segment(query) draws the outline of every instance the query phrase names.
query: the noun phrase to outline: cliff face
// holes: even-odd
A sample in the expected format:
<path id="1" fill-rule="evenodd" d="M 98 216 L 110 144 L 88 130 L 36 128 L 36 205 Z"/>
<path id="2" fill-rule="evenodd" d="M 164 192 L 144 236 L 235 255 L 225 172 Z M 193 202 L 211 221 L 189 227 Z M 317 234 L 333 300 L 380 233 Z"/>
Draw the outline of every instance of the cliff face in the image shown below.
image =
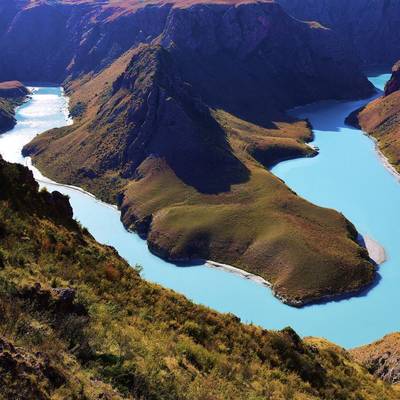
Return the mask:
<path id="1" fill-rule="evenodd" d="M 381 1 L 377 0 L 277 0 L 288 13 L 301 20 L 317 21 L 325 26 L 334 30 L 340 35 L 343 40 L 351 45 L 364 65 L 391 65 L 398 59 L 400 52 L 400 33 L 398 29 L 398 16 L 400 12 L 400 2 L 393 0 Z"/>
<path id="2" fill-rule="evenodd" d="M 351 354 L 355 360 L 366 367 L 370 373 L 389 383 L 394 384 L 400 383 L 400 333 L 394 333 L 386 336 L 382 339 L 375 342 L 369 345 L 364 346 L 351 350 Z"/>
<path id="3" fill-rule="evenodd" d="M 215 108 L 221 108 L 248 121 L 265 124 L 281 111 L 296 105 L 307 103 L 316 99 L 359 97 L 368 95 L 370 88 L 364 79 L 354 58 L 347 56 L 346 46 L 338 40 L 334 33 L 328 30 L 293 20 L 275 3 L 256 3 L 231 7 L 221 6 L 199 5 L 183 9 L 175 9 L 170 13 L 160 43 L 174 55 L 186 81 L 190 82 L 206 103 Z"/>
<path id="4" fill-rule="evenodd" d="M 18 79 L 28 81 L 49 81 L 60 82 L 69 77 L 75 78 L 81 74 L 101 70 L 129 49 L 141 43 L 149 43 L 163 34 L 162 44 L 167 47 L 176 42 L 182 53 L 179 61 L 196 66 L 198 61 L 203 61 L 191 74 L 191 78 L 202 81 L 206 78 L 214 83 L 219 82 L 223 71 L 228 72 L 225 80 L 220 82 L 221 88 L 237 95 L 236 87 L 244 88 L 242 84 L 252 84 L 253 74 L 257 76 L 264 71 L 264 84 L 251 100 L 269 101 L 272 95 L 288 106 L 320 97 L 327 98 L 365 95 L 368 90 L 355 60 L 344 44 L 340 44 L 333 33 L 316 27 L 312 29 L 291 19 L 275 4 L 269 1 L 254 3 L 235 1 L 208 2 L 195 1 L 187 2 L 173 1 L 166 5 L 161 1 L 148 5 L 132 0 L 110 4 L 106 2 L 21 2 L 11 1 L 8 6 L 3 5 L 4 13 L 0 22 L 0 50 L 3 56 L 0 62 L 0 79 Z M 283 85 L 285 90 L 276 90 L 269 96 L 258 97 L 266 87 Z M 249 101 L 250 88 L 246 98 L 244 93 L 242 104 Z M 191 56 L 196 56 L 195 62 L 191 63 Z M 202 88 L 201 95 L 205 94 L 207 88 Z M 317 82 L 322 76 L 325 82 Z M 220 98 L 211 99 L 218 103 Z M 20 57 L 23 51 L 23 63 Z M 287 84 L 287 79 L 294 83 Z M 236 81 L 236 86 L 229 88 Z"/>
<path id="5" fill-rule="evenodd" d="M 29 92 L 20 82 L 17 81 L 1 82 L 0 85 L 0 133 L 6 132 L 14 127 L 16 123 L 15 116 L 15 108 L 23 102 Z"/>
<path id="6" fill-rule="evenodd" d="M 393 66 L 392 70 L 392 74 L 391 78 L 387 83 L 385 86 L 384 95 L 388 96 L 395 92 L 400 90 L 400 61 L 399 61 Z"/>

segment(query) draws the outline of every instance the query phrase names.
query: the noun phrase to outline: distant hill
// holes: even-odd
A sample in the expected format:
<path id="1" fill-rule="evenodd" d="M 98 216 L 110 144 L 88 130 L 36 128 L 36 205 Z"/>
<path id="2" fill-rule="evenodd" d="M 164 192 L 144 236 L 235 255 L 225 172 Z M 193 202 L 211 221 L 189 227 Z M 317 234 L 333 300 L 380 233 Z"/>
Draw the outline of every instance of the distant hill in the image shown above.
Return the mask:
<path id="1" fill-rule="evenodd" d="M 326 27 L 335 31 L 349 46 L 353 47 L 355 53 L 365 67 L 382 66 L 390 66 L 400 57 L 400 32 L 398 28 L 400 11 L 400 3 L 396 0 L 277 0 L 289 14 L 300 20 L 317 21 Z"/>

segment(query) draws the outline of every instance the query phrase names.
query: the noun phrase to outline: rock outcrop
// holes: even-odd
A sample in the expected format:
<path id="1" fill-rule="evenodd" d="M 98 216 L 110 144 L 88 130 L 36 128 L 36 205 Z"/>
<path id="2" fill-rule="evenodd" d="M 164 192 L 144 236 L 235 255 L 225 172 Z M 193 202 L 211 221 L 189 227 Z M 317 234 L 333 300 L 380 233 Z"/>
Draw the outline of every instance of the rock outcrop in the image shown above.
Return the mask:
<path id="1" fill-rule="evenodd" d="M 83 304 L 75 302 L 76 292 L 74 288 L 52 288 L 51 290 L 42 288 L 40 283 L 36 282 L 33 286 L 22 287 L 18 296 L 27 301 L 40 312 L 52 312 L 55 316 L 56 319 L 64 318 L 71 314 L 75 314 L 79 316 L 87 316 L 88 313 Z"/>
<path id="2" fill-rule="evenodd" d="M 400 333 L 394 333 L 386 336 L 382 339 L 368 345 L 351 350 L 351 354 L 355 360 L 365 366 L 369 372 L 388 383 L 395 384 L 400 383 Z"/>
<path id="3" fill-rule="evenodd" d="M 33 210 L 40 215 L 53 219 L 60 224 L 65 224 L 72 228 L 78 226 L 72 219 L 73 213 L 72 208 L 67 197 L 56 191 L 50 193 L 46 190 L 38 192 L 39 185 L 35 180 L 31 171 L 21 165 L 16 164 L 11 167 L 0 157 L 0 200 L 9 199 L 9 206 L 15 209 Z M 20 184 L 18 185 L 14 184 L 17 179 Z M 10 171 L 12 168 L 12 174 Z"/>
<path id="4" fill-rule="evenodd" d="M 26 399 L 49 400 L 49 392 L 53 392 L 65 383 L 66 378 L 63 374 L 46 355 L 38 353 L 31 352 L 16 346 L 10 341 L 5 338 L 0 336 L 0 373 L 1 397 L 5 399 Z"/>
<path id="5" fill-rule="evenodd" d="M 0 82 L 0 96 L 1 98 L 10 99 L 21 99 L 28 95 L 29 91 L 21 82 L 17 81 L 8 81 L 4 82 Z"/>
<path id="6" fill-rule="evenodd" d="M 393 66 L 392 71 L 392 75 L 390 80 L 386 83 L 384 93 L 385 96 L 388 96 L 393 93 L 400 90 L 400 61 L 399 61 Z"/>
<path id="7" fill-rule="evenodd" d="M 15 108 L 23 102 L 28 94 L 29 94 L 29 90 L 20 82 L 16 81 L 8 81 L 0 83 L 0 133 L 6 132 L 14 127 L 16 123 L 15 116 Z"/>

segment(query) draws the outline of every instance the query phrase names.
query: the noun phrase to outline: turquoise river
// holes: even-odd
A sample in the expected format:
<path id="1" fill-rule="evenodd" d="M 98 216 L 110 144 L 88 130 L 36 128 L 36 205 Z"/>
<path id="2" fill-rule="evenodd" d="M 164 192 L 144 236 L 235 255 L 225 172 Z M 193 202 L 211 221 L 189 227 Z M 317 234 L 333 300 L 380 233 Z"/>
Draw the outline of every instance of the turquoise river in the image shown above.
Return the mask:
<path id="1" fill-rule="evenodd" d="M 269 329 L 279 329 L 290 325 L 302 336 L 322 336 L 347 348 L 371 342 L 390 332 L 400 330 L 400 273 L 400 183 L 383 165 L 375 149 L 374 142 L 360 131 L 345 126 L 344 119 L 349 113 L 367 101 L 339 102 L 324 102 L 300 108 L 293 111 L 295 115 L 309 118 L 314 128 L 315 140 L 312 144 L 320 148 L 320 155 L 311 159 L 297 159 L 279 164 L 271 171 L 282 179 L 301 196 L 318 205 L 337 209 L 353 222 L 362 234 L 370 236 L 384 246 L 389 259 L 379 269 L 380 280 L 378 284 L 365 294 L 349 299 L 295 309 L 283 304 L 274 297 L 268 288 L 233 274 L 205 266 L 181 267 L 166 262 L 154 256 L 148 251 L 146 243 L 136 235 L 126 231 L 121 224 L 119 211 L 114 207 L 101 202 L 79 189 L 57 184 L 46 179 L 21 156 L 21 148 L 36 135 L 46 130 L 72 123 L 68 118 L 68 101 L 59 87 L 35 87 L 32 98 L 17 110 L 17 124 L 15 128 L 0 137 L 0 152 L 6 160 L 25 164 L 33 169 L 36 179 L 51 190 L 57 190 L 70 196 L 75 216 L 92 234 L 98 241 L 115 247 L 119 253 L 133 265 L 140 264 L 143 268 L 143 277 L 184 294 L 194 301 L 224 312 L 233 312 L 245 322 L 257 324 Z M 376 75 L 369 78 L 381 90 L 389 75 Z"/>

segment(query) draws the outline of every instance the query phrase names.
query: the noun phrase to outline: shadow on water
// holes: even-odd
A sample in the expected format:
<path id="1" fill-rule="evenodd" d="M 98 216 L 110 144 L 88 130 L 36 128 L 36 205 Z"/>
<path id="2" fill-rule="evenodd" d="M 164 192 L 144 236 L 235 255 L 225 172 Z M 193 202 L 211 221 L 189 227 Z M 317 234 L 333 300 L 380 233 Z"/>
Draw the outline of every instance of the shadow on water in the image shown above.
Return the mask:
<path id="1" fill-rule="evenodd" d="M 382 279 L 381 273 L 377 272 L 376 273 L 374 280 L 363 288 L 357 291 L 333 297 L 326 300 L 319 300 L 311 302 L 301 307 L 305 309 L 312 306 L 321 305 L 325 305 L 329 303 L 338 303 L 354 299 L 355 298 L 360 298 L 367 297 L 370 292 L 376 287 L 378 286 Z"/>
<path id="2" fill-rule="evenodd" d="M 382 95 L 383 91 L 379 89 L 376 89 L 376 93 L 372 96 L 366 99 L 345 102 L 336 100 L 329 100 L 311 104 L 299 108 L 295 108 L 290 111 L 290 115 L 297 118 L 308 120 L 313 130 L 332 133 L 333 132 L 339 132 L 344 128 L 348 128 L 348 126 L 345 122 L 345 119 L 354 111 L 364 106 Z M 312 117 L 312 121 L 310 121 L 310 117 Z"/>

